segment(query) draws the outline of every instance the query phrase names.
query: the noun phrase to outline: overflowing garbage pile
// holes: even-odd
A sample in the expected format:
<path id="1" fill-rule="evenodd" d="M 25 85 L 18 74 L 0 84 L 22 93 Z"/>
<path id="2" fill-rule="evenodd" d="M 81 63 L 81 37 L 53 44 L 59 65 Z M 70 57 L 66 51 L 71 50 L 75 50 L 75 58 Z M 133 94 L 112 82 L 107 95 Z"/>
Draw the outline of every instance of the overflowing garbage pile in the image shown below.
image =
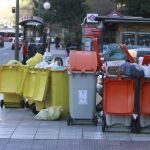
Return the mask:
<path id="1" fill-rule="evenodd" d="M 120 66 L 126 62 L 134 63 L 142 67 L 144 71 L 146 77 L 150 76 L 148 74 L 149 71 L 148 71 L 150 67 L 149 68 L 149 64 L 142 65 L 142 62 L 144 58 L 144 56 L 150 55 L 150 48 L 148 48 L 142 47 L 144 48 L 138 47 L 135 49 L 136 48 L 128 47 L 131 49 L 129 49 L 124 45 L 120 46 L 119 44 L 111 44 L 106 47 L 108 48 L 105 48 L 103 53 L 104 61 L 103 68 L 106 72 L 106 74 L 111 75 L 117 75 L 117 72 Z"/>
<path id="2" fill-rule="evenodd" d="M 150 113 L 149 109 L 150 105 L 149 101 L 150 77 L 150 49 L 148 48 L 129 49 L 124 45 L 111 44 L 105 50 L 103 54 L 104 56 L 104 63 L 102 67 L 102 78 L 99 82 L 98 89 L 99 94 L 101 94 L 103 103 L 101 107 L 99 104 L 99 107 L 102 111 L 102 130 L 103 132 L 107 129 L 116 125 L 122 125 L 126 128 L 130 130 L 130 132 L 136 133 L 140 133 L 141 130 L 150 125 L 150 116 L 149 118 Z"/>
<path id="3" fill-rule="evenodd" d="M 36 55 L 28 60 L 27 60 L 26 64 L 27 62 L 27 66 L 31 66 L 37 68 L 46 68 L 44 69 L 48 68 L 62 70 L 66 69 L 65 68 L 63 65 L 63 61 L 62 58 L 56 57 L 53 59 L 52 54 L 49 52 L 45 52 L 43 56 L 39 53 L 36 53 Z"/>

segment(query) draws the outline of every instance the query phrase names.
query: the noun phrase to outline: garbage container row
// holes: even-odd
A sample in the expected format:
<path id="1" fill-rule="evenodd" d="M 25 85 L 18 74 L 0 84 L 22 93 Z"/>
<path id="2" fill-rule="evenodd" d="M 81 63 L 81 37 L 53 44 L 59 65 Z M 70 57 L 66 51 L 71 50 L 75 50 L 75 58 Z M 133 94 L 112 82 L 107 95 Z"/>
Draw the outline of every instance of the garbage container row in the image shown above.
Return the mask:
<path id="1" fill-rule="evenodd" d="M 5 106 L 6 107 L 25 107 L 25 102 L 24 98 L 28 100 L 26 104 L 26 105 L 30 106 L 33 112 L 36 113 L 42 109 L 45 108 L 52 106 L 56 106 L 60 105 L 63 106 L 64 111 L 63 112 L 63 116 L 66 116 L 69 110 L 68 105 L 69 98 L 68 81 L 68 76 L 65 72 L 64 70 L 52 70 L 48 69 L 30 68 L 32 67 L 13 65 L 14 66 L 7 65 L 3 65 L 1 66 L 0 67 L 0 93 L 3 93 L 4 97 L 4 100 L 1 100 L 1 106 L 2 108 L 4 104 Z"/>

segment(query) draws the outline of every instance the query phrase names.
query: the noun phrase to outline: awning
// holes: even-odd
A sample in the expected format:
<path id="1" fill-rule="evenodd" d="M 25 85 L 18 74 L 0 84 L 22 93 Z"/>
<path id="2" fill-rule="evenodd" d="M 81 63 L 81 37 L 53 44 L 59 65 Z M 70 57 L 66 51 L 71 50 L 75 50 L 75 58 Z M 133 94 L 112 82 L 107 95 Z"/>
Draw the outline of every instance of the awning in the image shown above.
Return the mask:
<path id="1" fill-rule="evenodd" d="M 112 22 L 119 22 L 134 23 L 148 23 L 149 25 L 150 21 L 150 18 L 136 17 L 129 16 L 117 17 L 113 17 L 103 16 L 99 16 L 94 19 L 97 21 Z"/>
<path id="2" fill-rule="evenodd" d="M 34 16 L 26 16 L 21 18 L 20 19 L 19 24 L 22 26 L 31 25 L 35 26 L 36 25 L 43 25 L 44 23 L 42 18 Z"/>

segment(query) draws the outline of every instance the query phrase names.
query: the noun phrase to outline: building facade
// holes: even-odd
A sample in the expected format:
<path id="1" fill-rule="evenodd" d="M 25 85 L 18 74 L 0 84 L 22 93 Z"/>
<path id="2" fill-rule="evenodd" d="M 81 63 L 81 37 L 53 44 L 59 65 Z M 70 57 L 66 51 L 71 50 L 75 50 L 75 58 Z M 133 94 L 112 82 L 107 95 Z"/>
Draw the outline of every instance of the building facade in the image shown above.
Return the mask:
<path id="1" fill-rule="evenodd" d="M 15 7 L 16 0 L 0 0 L 0 28 L 4 28 L 2 27 L 9 28 L 13 28 L 15 25 L 15 13 L 12 13 L 12 7 Z M 20 10 L 19 14 L 20 12 L 20 17 L 25 16 L 32 16 L 34 12 L 34 9 L 35 5 L 34 7 L 35 4 L 33 0 L 19 0 L 20 5 L 20 9 L 18 10 Z"/>
<path id="2" fill-rule="evenodd" d="M 150 46 L 150 18 L 135 17 L 127 16 L 100 16 L 96 19 L 98 20 L 102 22 L 103 22 L 103 42 L 104 44 L 115 43 L 122 43 L 128 45 L 148 46 Z"/>

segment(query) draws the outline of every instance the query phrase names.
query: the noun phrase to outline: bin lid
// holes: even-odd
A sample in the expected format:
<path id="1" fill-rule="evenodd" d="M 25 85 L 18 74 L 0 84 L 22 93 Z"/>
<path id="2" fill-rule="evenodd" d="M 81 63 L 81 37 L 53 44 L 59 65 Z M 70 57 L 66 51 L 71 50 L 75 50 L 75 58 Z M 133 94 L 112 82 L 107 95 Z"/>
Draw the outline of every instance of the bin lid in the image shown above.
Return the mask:
<path id="1" fill-rule="evenodd" d="M 146 65 L 150 64 L 150 55 L 145 55 L 142 62 L 142 65 Z"/>
<path id="2" fill-rule="evenodd" d="M 135 60 L 134 59 L 130 54 L 127 47 L 123 44 L 120 44 L 120 47 L 125 54 L 128 59 L 130 63 L 135 63 Z"/>
<path id="3" fill-rule="evenodd" d="M 104 78 L 104 88 L 103 105 L 103 109 L 106 114 L 116 114 L 120 115 L 122 114 L 131 115 L 133 113 L 134 109 L 134 80 L 132 79 L 118 79 L 110 78 L 106 77 L 108 78 Z"/>
<path id="4" fill-rule="evenodd" d="M 69 58 L 69 71 L 72 72 L 76 71 L 87 72 L 87 71 L 90 72 L 88 71 L 92 72 L 96 72 L 97 68 L 97 57 L 96 52 L 92 51 L 88 52 L 89 51 L 73 51 L 73 49 L 70 53 Z"/>

